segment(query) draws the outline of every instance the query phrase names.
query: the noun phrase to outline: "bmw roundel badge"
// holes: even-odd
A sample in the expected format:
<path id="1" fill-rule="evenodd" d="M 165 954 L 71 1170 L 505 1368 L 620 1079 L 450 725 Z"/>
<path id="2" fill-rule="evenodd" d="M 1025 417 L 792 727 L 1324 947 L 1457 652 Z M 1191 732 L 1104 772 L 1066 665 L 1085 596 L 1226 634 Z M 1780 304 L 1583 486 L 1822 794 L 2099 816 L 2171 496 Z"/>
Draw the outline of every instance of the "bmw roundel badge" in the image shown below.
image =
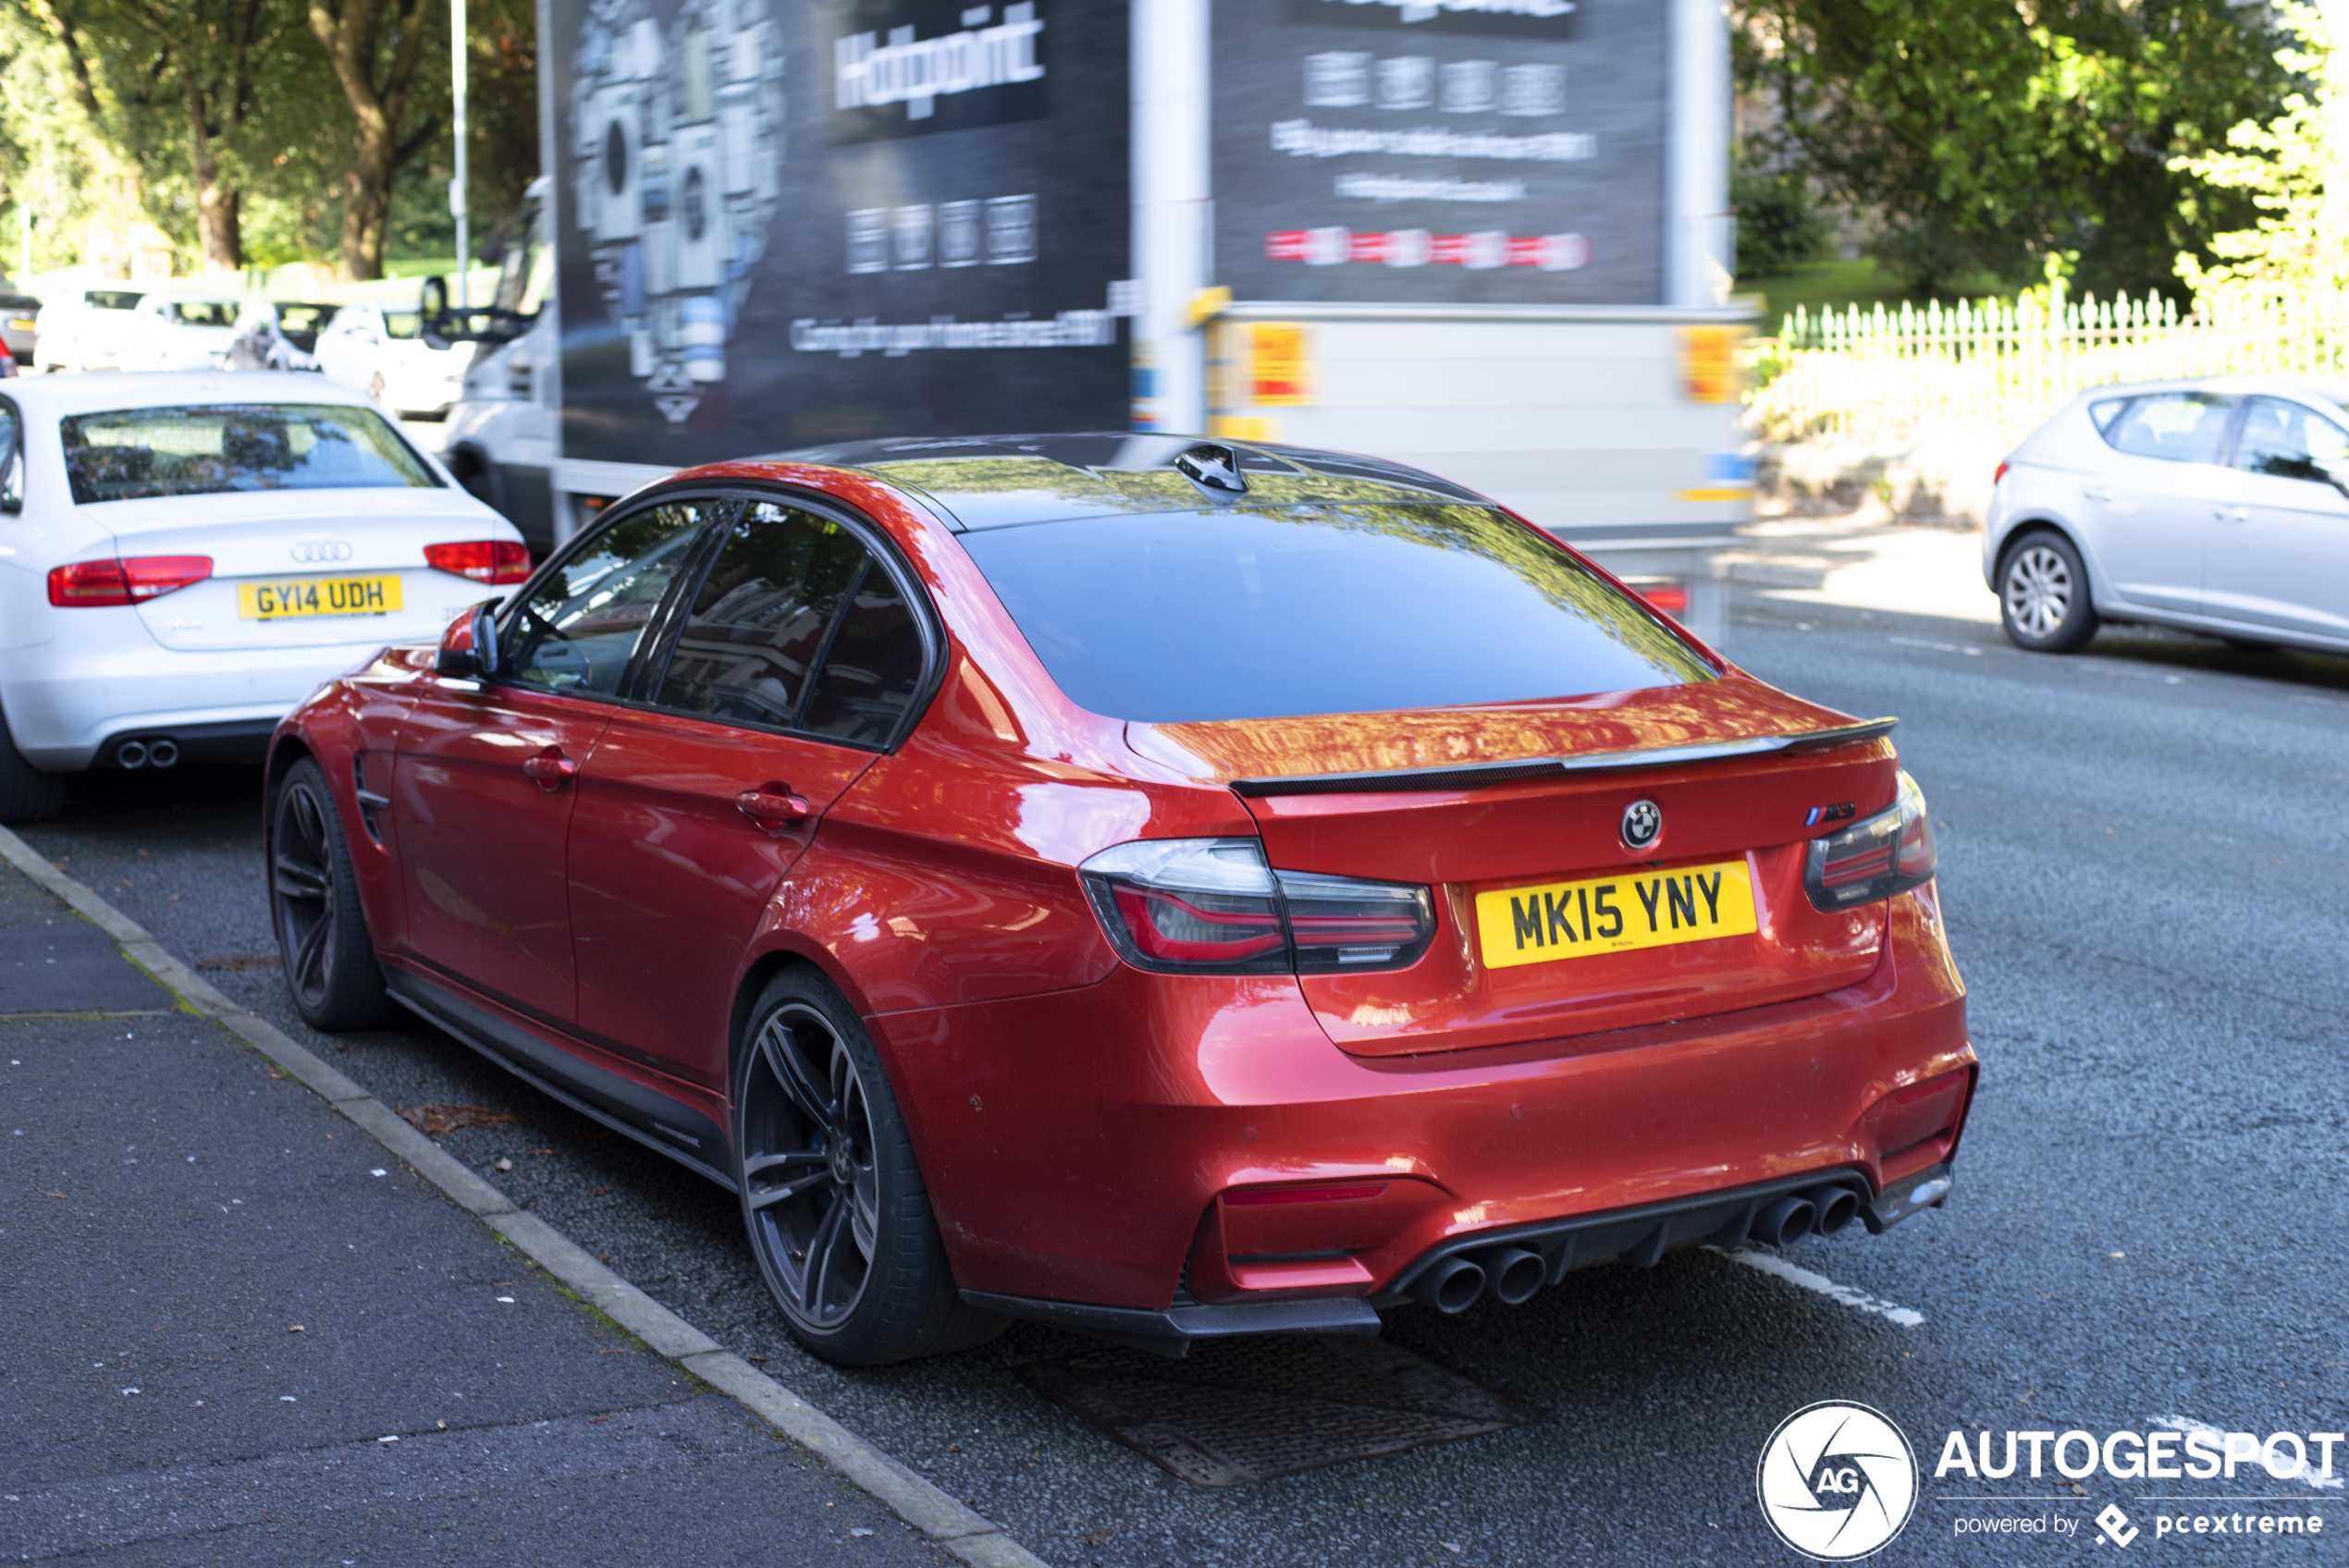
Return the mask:
<path id="1" fill-rule="evenodd" d="M 1621 821 L 1621 838 L 1625 847 L 1635 851 L 1647 849 L 1654 844 L 1660 835 L 1662 824 L 1660 808 L 1652 801 L 1639 800 L 1625 807 Z"/>

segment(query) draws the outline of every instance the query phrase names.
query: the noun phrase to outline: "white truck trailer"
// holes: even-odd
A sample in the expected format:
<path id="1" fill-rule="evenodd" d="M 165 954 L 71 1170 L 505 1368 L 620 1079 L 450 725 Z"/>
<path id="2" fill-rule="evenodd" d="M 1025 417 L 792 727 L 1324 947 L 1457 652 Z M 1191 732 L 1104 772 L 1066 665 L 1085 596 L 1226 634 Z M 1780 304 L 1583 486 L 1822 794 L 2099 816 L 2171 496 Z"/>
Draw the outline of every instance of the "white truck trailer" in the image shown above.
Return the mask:
<path id="1" fill-rule="evenodd" d="M 1721 591 L 1705 566 L 1749 507 L 1732 356 L 1746 317 L 1728 304 L 1728 36 L 1716 0 L 540 0 L 543 178 L 529 242 L 511 251 L 495 310 L 451 321 L 485 339 L 448 429 L 451 465 L 545 548 L 615 496 L 685 464 L 874 436 L 1136 428 L 1367 451 L 1420 465 L 1482 490 L 1600 558 L 1704 634 L 1720 630 Z"/>

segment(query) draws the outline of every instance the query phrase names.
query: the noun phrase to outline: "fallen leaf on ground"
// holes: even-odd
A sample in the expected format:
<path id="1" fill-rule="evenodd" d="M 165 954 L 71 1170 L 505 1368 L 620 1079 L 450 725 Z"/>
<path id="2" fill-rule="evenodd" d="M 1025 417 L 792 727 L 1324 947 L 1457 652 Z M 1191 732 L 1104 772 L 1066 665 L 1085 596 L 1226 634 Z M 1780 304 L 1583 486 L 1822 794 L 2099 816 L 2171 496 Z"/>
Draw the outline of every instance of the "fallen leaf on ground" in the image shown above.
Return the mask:
<path id="1" fill-rule="evenodd" d="M 300 1333 L 306 1332 L 306 1326 L 300 1324 L 288 1325 L 287 1332 L 291 1333 Z"/>
<path id="2" fill-rule="evenodd" d="M 514 1168 L 513 1163 L 510 1158 L 501 1158 L 494 1162 L 493 1169 L 502 1172 L 511 1171 Z"/>
<path id="3" fill-rule="evenodd" d="M 519 1115 L 497 1111 L 481 1105 L 466 1104 L 427 1104 L 396 1109 L 396 1113 L 428 1137 L 438 1138 L 453 1131 L 471 1128 L 491 1128 L 517 1124 L 523 1120 Z"/>

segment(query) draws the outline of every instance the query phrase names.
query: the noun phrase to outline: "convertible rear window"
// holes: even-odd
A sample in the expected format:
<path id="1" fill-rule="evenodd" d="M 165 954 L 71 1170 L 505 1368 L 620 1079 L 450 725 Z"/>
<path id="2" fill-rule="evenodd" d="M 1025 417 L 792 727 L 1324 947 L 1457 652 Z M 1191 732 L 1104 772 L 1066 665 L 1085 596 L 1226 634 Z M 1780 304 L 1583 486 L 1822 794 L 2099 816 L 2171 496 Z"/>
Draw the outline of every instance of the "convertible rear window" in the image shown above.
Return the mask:
<path id="1" fill-rule="evenodd" d="M 84 503 L 253 490 L 434 487 L 442 483 L 402 437 L 374 410 L 346 405 L 256 404 L 161 407 L 68 416 L 58 423 L 73 500 Z"/>
<path id="2" fill-rule="evenodd" d="M 1064 695 L 1097 714 L 1143 722 L 1197 722 L 1500 703 L 1684 684 L 1711 678 L 1715 669 L 1646 609 L 1544 536 L 1487 507 L 1359 504 L 1118 516 L 970 532 L 960 538 Z"/>

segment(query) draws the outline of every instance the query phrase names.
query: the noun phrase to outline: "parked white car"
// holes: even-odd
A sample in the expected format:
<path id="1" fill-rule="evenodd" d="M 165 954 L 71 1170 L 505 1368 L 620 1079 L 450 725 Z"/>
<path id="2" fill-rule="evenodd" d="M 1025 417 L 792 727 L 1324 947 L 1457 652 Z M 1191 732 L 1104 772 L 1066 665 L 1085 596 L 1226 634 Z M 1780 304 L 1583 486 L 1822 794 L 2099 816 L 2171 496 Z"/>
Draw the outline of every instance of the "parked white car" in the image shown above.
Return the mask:
<path id="1" fill-rule="evenodd" d="M 149 293 L 136 308 L 118 361 L 121 370 L 178 370 L 217 368 L 223 363 L 236 335 L 243 300 L 236 296 L 158 293 Z"/>
<path id="2" fill-rule="evenodd" d="M 471 343 L 435 349 L 422 338 L 420 311 L 358 302 L 342 307 L 318 336 L 314 353 L 325 374 L 366 393 L 402 415 L 444 413 L 462 394 L 464 374 L 473 354 Z"/>
<path id="3" fill-rule="evenodd" d="M 45 371 L 117 370 L 147 291 L 135 287 L 98 285 L 60 291 L 46 300 L 34 320 L 39 366 Z"/>
<path id="4" fill-rule="evenodd" d="M 2066 653 L 2087 643 L 2101 622 L 2161 624 L 2205 631 L 2246 647 L 2290 645 L 2349 653 L 2349 390 L 2273 375 L 2109 386 L 2085 394 L 2028 437 L 1999 468 L 1985 533 L 1984 569 L 2012 641 L 2029 650 Z"/>
<path id="5" fill-rule="evenodd" d="M 61 806 L 65 774 L 95 767 L 167 767 L 181 760 L 258 759 L 277 721 L 324 680 L 349 670 L 388 643 L 435 638 L 454 615 L 528 576 L 529 557 L 513 526 L 468 494 L 363 397 L 314 374 L 249 372 L 17 379 L 0 391 L 0 823 L 42 820 Z"/>

